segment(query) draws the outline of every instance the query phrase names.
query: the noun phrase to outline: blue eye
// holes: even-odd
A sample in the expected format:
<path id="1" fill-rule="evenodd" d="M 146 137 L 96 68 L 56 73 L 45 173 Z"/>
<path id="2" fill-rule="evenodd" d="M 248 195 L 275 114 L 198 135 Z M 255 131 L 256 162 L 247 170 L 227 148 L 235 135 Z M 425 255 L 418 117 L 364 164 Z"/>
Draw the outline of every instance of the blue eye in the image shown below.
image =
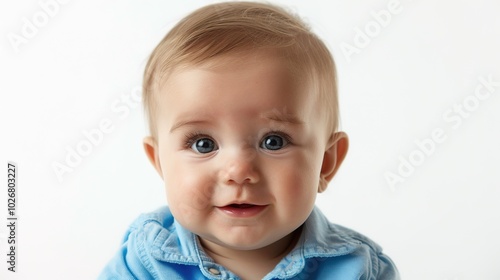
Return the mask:
<path id="1" fill-rule="evenodd" d="M 215 150 L 216 150 L 217 147 L 214 141 L 208 138 L 199 138 L 192 143 L 191 148 L 193 150 L 198 153 L 205 154 L 205 153 L 209 153 Z"/>
<path id="2" fill-rule="evenodd" d="M 286 146 L 288 144 L 288 140 L 281 136 L 277 135 L 267 135 L 263 140 L 261 144 L 261 148 L 274 151 L 275 150 L 279 150 Z"/>

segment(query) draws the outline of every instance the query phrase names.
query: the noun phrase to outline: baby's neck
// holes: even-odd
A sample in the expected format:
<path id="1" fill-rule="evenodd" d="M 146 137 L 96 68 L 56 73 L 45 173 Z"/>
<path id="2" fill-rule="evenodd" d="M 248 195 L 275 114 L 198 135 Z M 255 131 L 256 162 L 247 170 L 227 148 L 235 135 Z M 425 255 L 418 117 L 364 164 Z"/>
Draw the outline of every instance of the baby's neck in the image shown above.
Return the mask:
<path id="1" fill-rule="evenodd" d="M 277 264 L 294 248 L 301 233 L 301 227 L 278 241 L 265 247 L 253 250 L 238 250 L 224 247 L 217 244 L 200 238 L 200 241 L 207 254 L 219 264 L 225 267 L 237 275 L 244 280 L 262 279 L 267 274 L 272 271 Z"/>

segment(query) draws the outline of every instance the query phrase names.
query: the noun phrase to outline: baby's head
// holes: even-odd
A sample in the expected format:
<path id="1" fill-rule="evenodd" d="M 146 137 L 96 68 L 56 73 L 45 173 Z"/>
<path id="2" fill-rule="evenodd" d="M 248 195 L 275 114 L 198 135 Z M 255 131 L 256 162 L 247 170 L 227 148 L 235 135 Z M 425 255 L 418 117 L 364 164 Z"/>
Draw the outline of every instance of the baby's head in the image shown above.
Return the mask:
<path id="1" fill-rule="evenodd" d="M 281 59 L 295 79 L 310 87 L 308 92 L 303 92 L 318 100 L 318 109 L 323 115 L 322 119 L 326 122 L 331 135 L 337 128 L 339 118 L 338 111 L 336 70 L 332 56 L 322 41 L 310 31 L 308 26 L 297 17 L 288 13 L 280 7 L 260 3 L 244 2 L 229 2 L 206 6 L 192 13 L 179 22 L 158 45 L 151 55 L 144 74 L 144 103 L 150 126 L 150 130 L 153 136 L 157 136 L 156 115 L 159 109 L 157 99 L 163 85 L 174 71 L 188 67 L 217 65 L 230 57 L 237 58 L 232 62 L 243 64 L 247 62 L 241 56 L 254 54 L 259 52 L 274 51 L 273 56 Z"/>
<path id="2" fill-rule="evenodd" d="M 317 193 L 325 189 L 337 170 L 347 151 L 347 136 L 338 130 L 338 108 L 335 66 L 330 52 L 301 20 L 280 8 L 267 4 L 243 2 L 226 2 L 203 7 L 181 20 L 156 47 L 147 64 L 144 77 L 144 103 L 150 126 L 151 136 L 145 138 L 144 144 L 147 155 L 165 182 L 168 204 L 176 220 L 183 226 L 199 236 L 203 246 L 214 252 L 222 248 L 233 250 L 281 249 L 289 245 L 293 232 L 301 226 L 312 211 Z"/>

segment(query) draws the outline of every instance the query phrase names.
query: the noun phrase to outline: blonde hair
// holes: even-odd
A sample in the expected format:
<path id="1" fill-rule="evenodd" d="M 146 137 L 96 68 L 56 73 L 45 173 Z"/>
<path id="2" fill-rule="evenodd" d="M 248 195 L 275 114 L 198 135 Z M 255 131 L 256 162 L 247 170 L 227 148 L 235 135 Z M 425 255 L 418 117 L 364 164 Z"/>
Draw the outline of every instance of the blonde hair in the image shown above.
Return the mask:
<path id="1" fill-rule="evenodd" d="M 294 75 L 306 78 L 320 98 L 320 106 L 325 115 L 327 124 L 331 130 L 330 135 L 337 130 L 339 121 L 336 71 L 334 61 L 328 49 L 323 43 L 300 18 L 275 5 L 253 2 L 225 2 L 205 6 L 196 10 L 184 18 L 164 37 L 151 54 L 145 69 L 143 81 L 143 100 L 151 134 L 156 138 L 155 118 L 157 109 L 154 94 L 172 71 L 179 67 L 204 63 L 214 58 L 224 55 L 267 48 L 276 49 L 285 59 Z"/>

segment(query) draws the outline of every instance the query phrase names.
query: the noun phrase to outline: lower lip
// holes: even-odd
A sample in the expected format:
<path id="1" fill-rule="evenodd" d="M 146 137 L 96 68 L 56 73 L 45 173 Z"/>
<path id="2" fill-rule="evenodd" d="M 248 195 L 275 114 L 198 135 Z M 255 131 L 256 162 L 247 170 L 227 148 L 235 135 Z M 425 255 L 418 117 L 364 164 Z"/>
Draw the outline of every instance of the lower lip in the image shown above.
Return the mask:
<path id="1" fill-rule="evenodd" d="M 265 205 L 253 205 L 255 206 L 244 208 L 240 208 L 227 206 L 217 208 L 219 209 L 224 213 L 232 217 L 240 218 L 244 218 L 253 217 L 257 215 L 263 211 L 267 206 Z"/>

